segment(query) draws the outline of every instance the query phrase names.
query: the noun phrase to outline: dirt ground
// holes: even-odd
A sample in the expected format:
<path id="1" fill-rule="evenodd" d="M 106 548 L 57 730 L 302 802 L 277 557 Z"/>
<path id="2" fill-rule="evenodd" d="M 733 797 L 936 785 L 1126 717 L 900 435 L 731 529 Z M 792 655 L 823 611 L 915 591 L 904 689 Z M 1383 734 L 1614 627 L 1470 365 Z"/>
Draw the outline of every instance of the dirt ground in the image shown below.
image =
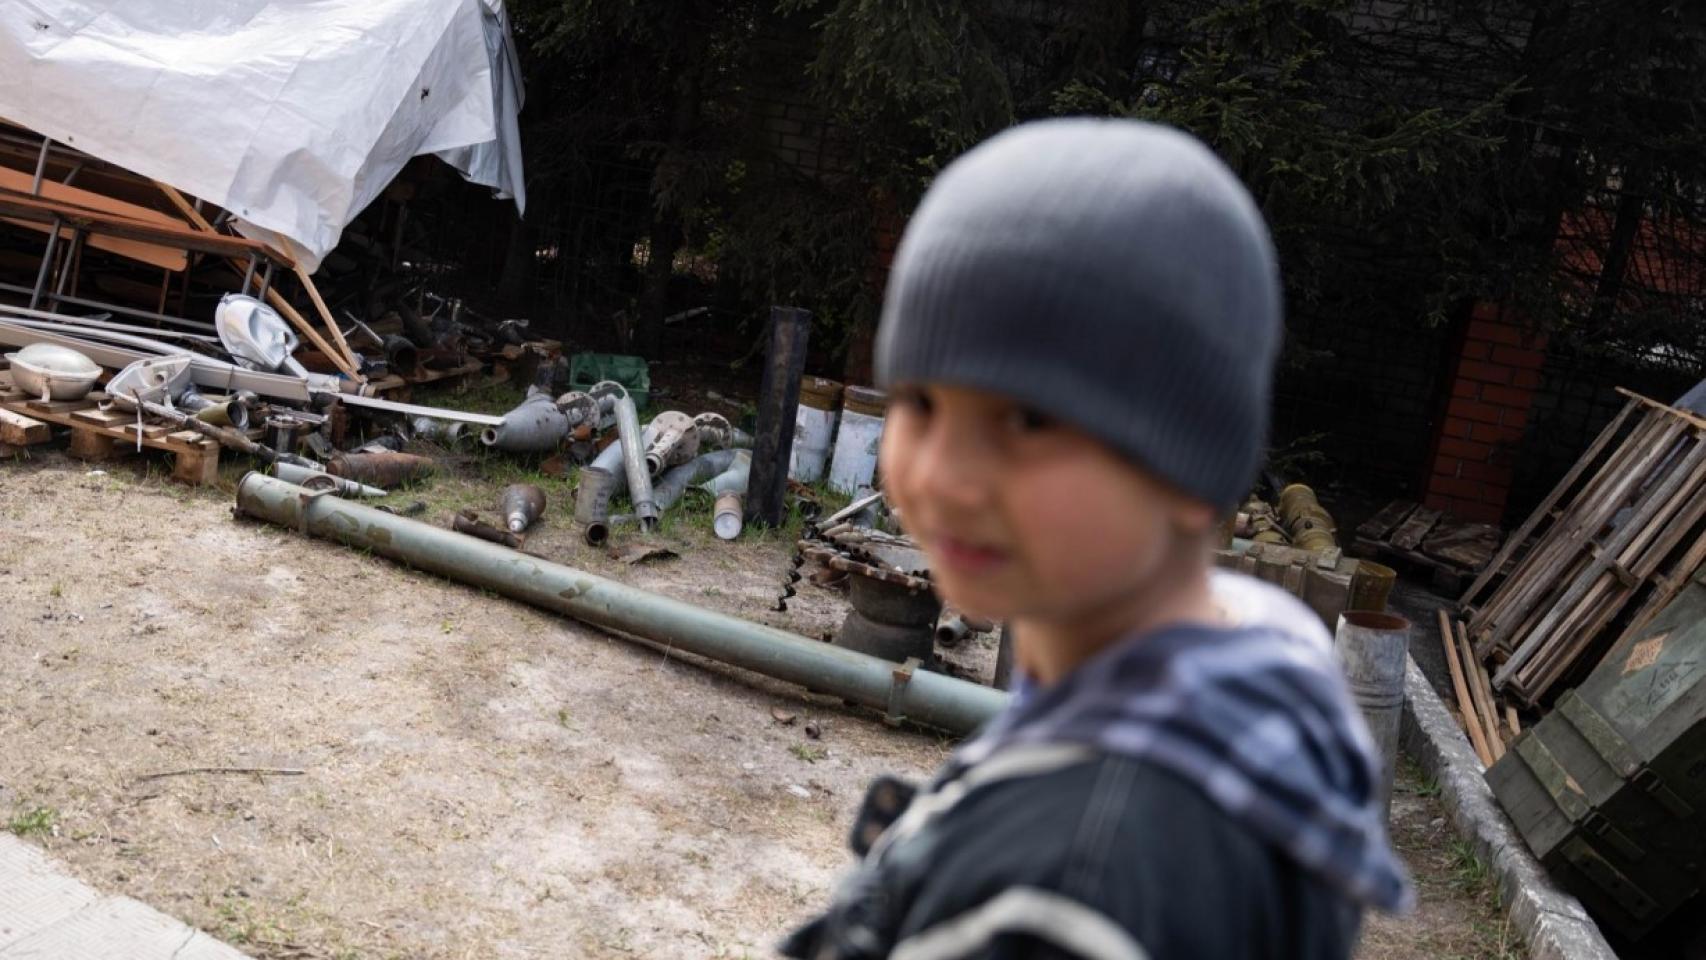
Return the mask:
<path id="1" fill-rule="evenodd" d="M 1455 960 L 1524 960 L 1526 948 L 1499 906 L 1495 880 L 1468 844 L 1454 833 L 1436 787 L 1427 782 L 1418 768 L 1406 761 L 1401 765 L 1393 796 L 1390 828 L 1393 845 L 1406 862 L 1418 891 L 1417 911 L 1406 917 L 1372 916 L 1367 922 L 1358 956 L 1365 959 L 1384 958 Z"/>
<path id="2" fill-rule="evenodd" d="M 232 465 L 221 488 L 186 489 L 164 481 L 157 460 L 91 466 L 41 451 L 0 465 L 0 820 L 40 844 L 98 888 L 130 894 L 270 960 L 361 957 L 767 957 L 777 936 L 823 901 L 846 860 L 842 838 L 865 781 L 881 771 L 923 777 L 947 756 L 952 744 L 771 681 L 635 644 L 351 550 L 230 517 Z M 681 558 L 629 567 L 573 538 L 567 492 L 557 480 L 548 516 L 529 548 L 657 591 L 815 637 L 833 629 L 845 611 L 840 595 L 804 584 L 784 614 L 771 611 L 787 568 L 788 537 L 774 533 L 722 544 L 683 517 L 659 536 Z M 1412 776 L 1396 801 L 1398 844 L 1420 877 L 1424 906 L 1413 918 L 1372 922 L 1363 957 L 1515 957 L 1475 863 L 1457 853 L 1436 798 Z M 486 507 L 507 468 L 491 465 L 391 499 L 429 501 L 428 521 L 442 524 L 456 506 Z M 987 679 L 994 643 L 986 637 L 955 654 L 955 671 Z M 300 774 L 176 773 L 203 767 L 271 768 Z"/>

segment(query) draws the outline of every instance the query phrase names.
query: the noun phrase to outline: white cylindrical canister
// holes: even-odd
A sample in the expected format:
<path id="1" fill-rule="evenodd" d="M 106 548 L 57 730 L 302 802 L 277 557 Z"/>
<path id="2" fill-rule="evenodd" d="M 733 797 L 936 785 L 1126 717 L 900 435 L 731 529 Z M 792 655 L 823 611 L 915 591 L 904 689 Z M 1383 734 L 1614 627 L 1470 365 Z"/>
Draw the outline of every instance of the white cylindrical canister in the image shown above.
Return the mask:
<path id="1" fill-rule="evenodd" d="M 821 377 L 807 376 L 802 380 L 799 404 L 797 408 L 794 437 L 790 457 L 789 477 L 803 483 L 816 483 L 823 478 L 834 434 L 838 408 L 841 402 L 842 384 Z"/>
<path id="2" fill-rule="evenodd" d="M 715 500 L 713 527 L 715 534 L 721 539 L 732 540 L 739 536 L 744 524 L 744 495 L 738 492 L 729 492 L 721 495 Z"/>
<path id="3" fill-rule="evenodd" d="M 845 391 L 845 397 L 828 478 L 830 487 L 840 492 L 849 494 L 871 485 L 876 469 L 879 445 L 884 426 L 886 396 L 883 391 L 868 387 L 848 386 Z"/>

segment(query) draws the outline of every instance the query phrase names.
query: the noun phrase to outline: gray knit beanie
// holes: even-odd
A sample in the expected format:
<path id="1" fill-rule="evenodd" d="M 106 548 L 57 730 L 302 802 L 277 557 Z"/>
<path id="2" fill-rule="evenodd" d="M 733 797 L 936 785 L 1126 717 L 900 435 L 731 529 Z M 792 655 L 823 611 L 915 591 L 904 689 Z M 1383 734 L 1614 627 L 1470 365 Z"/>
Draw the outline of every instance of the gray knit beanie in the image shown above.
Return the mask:
<path id="1" fill-rule="evenodd" d="M 905 230 L 890 276 L 875 354 L 879 385 L 934 382 L 994 391 L 1088 432 L 1182 490 L 1219 508 L 1230 508 L 1248 491 L 1259 467 L 1267 431 L 1272 370 L 1282 335 L 1281 296 L 1274 250 L 1259 211 L 1233 173 L 1200 141 L 1170 128 L 1129 120 L 1066 119 L 1025 124 L 1004 132 L 959 158 L 938 176 Z"/>

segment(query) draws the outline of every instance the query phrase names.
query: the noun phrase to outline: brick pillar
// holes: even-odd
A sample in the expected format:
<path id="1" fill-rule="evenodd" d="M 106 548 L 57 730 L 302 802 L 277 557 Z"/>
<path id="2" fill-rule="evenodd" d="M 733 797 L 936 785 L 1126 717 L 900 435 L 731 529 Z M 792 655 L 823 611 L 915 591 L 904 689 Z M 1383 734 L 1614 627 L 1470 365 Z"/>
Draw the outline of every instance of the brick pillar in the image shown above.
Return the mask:
<path id="1" fill-rule="evenodd" d="M 1471 521 L 1499 523 L 1504 515 L 1515 459 L 1546 359 L 1546 336 L 1531 334 L 1496 304 L 1483 303 L 1475 305 L 1450 378 L 1451 391 L 1444 417 L 1437 428 L 1424 497 L 1425 505 Z"/>

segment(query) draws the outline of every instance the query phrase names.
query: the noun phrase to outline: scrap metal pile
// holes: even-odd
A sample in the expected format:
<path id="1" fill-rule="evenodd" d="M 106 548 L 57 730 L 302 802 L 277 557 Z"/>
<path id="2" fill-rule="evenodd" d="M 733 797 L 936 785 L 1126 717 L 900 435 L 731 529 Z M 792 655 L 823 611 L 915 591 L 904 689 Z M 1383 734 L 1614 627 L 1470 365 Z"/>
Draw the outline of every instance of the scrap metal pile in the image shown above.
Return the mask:
<path id="1" fill-rule="evenodd" d="M 884 510 L 884 496 L 879 493 L 860 499 L 825 520 L 807 525 L 794 554 L 794 567 L 777 607 L 782 610 L 804 576 L 799 570 L 808 563 L 818 565 L 811 581 L 820 586 L 846 584 L 851 607 L 834 640 L 838 645 L 887 660 L 914 665 L 935 664 L 937 647 L 955 647 L 971 635 L 994 632 L 996 625 L 946 609 L 931 588 L 928 560 L 913 539 L 897 531 L 893 517 Z"/>
<path id="2" fill-rule="evenodd" d="M 433 476 L 440 450 L 472 447 L 556 465 L 581 464 L 572 512 L 588 542 L 605 543 L 623 525 L 647 532 L 692 489 L 713 497 L 715 534 L 734 539 L 748 520 L 780 526 L 786 494 L 801 512 L 815 511 L 817 481 L 859 496 L 872 488 L 885 397 L 878 391 L 800 377 L 810 316 L 790 309 L 791 375 L 767 380 L 753 437 L 719 414 L 664 410 L 642 423 L 649 385 L 644 359 L 563 355 L 561 343 L 536 336 L 527 319 L 486 315 L 453 295 L 408 202 L 432 168 L 409 160 L 430 154 L 522 209 L 524 181 L 515 118 L 522 97 L 502 0 L 380 0 L 359 4 L 229 3 L 211 20 L 201 8 L 158 0 L 41 0 L 28 17 L 0 25 L 0 56 L 10 67 L 0 102 L 0 348 L 0 455 L 66 438 L 72 456 L 98 461 L 151 447 L 171 454 L 179 481 L 214 483 L 223 451 L 251 458 L 257 466 L 237 483 L 238 514 L 354 546 L 610 629 L 767 674 L 961 734 L 977 727 L 1005 702 L 1001 693 L 941 674 L 736 619 L 563 566 L 526 549 L 528 530 L 547 513 L 547 491 L 529 483 L 499 490 L 488 516 L 465 509 L 437 525 L 412 518 L 428 507 L 361 503 Z M 412 387 L 473 376 L 526 389 L 515 408 L 496 414 L 413 404 Z M 910 570 L 905 602 L 931 604 L 927 636 L 938 613 L 920 571 Z M 867 609 L 879 635 L 894 617 Z M 841 529 L 820 542 L 853 544 Z"/>
<path id="3" fill-rule="evenodd" d="M 1338 542 L 1335 519 L 1320 503 L 1312 487 L 1295 482 L 1280 488 L 1276 498 L 1277 506 L 1254 495 L 1241 506 L 1223 531 L 1221 548 L 1215 552 L 1215 564 L 1270 582 L 1298 597 L 1320 617 L 1330 630 L 1336 629 L 1339 616 L 1347 610 L 1384 611 L 1396 572 L 1370 559 L 1348 557 Z"/>

